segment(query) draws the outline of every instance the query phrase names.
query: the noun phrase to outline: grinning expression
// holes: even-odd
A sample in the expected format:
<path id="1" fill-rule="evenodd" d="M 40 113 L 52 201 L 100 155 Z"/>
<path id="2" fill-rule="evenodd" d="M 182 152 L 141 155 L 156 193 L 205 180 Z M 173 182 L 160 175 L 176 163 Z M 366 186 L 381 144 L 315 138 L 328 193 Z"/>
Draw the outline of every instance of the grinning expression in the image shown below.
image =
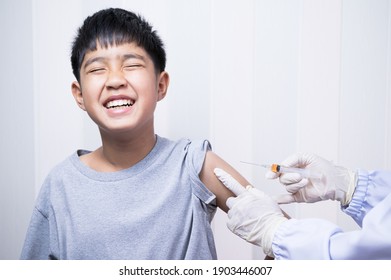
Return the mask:
<path id="1" fill-rule="evenodd" d="M 164 98 L 167 90 L 169 80 L 167 72 L 156 73 L 153 62 L 148 54 L 141 48 L 134 44 L 130 43 L 106 48 L 102 48 L 98 45 L 97 50 L 86 53 L 80 71 L 80 83 L 75 81 L 72 85 L 72 92 L 79 107 L 86 111 L 94 122 L 98 125 L 101 133 L 131 132 L 138 133 L 142 130 L 149 129 L 153 129 L 153 117 L 157 102 Z"/>

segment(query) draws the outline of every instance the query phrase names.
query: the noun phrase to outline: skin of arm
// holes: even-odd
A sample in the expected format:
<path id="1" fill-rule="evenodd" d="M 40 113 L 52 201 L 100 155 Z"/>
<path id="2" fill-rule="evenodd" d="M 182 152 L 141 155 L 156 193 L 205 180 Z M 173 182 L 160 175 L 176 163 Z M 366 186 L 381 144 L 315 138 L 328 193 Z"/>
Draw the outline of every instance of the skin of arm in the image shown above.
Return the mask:
<path id="1" fill-rule="evenodd" d="M 214 169 L 218 167 L 224 170 L 230 174 L 234 178 L 244 187 L 251 184 L 242 176 L 231 166 L 217 155 L 211 151 L 208 151 L 205 157 L 204 163 L 202 169 L 200 173 L 200 179 L 211 192 L 215 194 L 216 198 L 216 202 L 218 207 L 225 212 L 228 212 L 229 209 L 226 205 L 226 201 L 229 197 L 236 196 L 222 184 L 214 174 Z"/>

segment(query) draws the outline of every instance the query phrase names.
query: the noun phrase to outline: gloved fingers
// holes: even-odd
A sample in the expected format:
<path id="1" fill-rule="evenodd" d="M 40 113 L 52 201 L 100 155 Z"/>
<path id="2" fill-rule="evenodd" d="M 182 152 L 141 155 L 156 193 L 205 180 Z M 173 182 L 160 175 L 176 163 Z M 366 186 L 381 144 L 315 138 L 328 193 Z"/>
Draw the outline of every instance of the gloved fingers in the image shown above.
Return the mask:
<path id="1" fill-rule="evenodd" d="M 243 186 L 229 174 L 223 170 L 219 168 L 215 168 L 214 171 L 215 174 L 220 181 L 230 190 L 237 196 L 246 191 L 246 188 Z"/>
<path id="2" fill-rule="evenodd" d="M 283 160 L 281 163 L 281 166 L 290 167 L 298 167 L 300 160 L 300 158 L 301 154 L 293 154 Z"/>
<path id="3" fill-rule="evenodd" d="M 236 202 L 236 197 L 229 197 L 226 202 L 227 207 L 230 209 L 233 207 Z"/>
<path id="4" fill-rule="evenodd" d="M 273 196 L 272 199 L 276 201 L 279 204 L 287 204 L 291 203 L 296 202 L 295 197 L 291 194 L 282 194 L 284 195 Z"/>
<path id="5" fill-rule="evenodd" d="M 279 204 L 287 204 L 296 202 L 299 203 L 312 203 L 317 202 L 322 200 L 319 196 L 310 194 L 304 191 L 298 191 L 298 192 L 291 194 L 286 194 L 275 196 L 272 198 Z"/>
<path id="6" fill-rule="evenodd" d="M 249 186 L 245 188 L 249 191 L 248 192 L 254 195 L 254 198 L 259 198 L 257 199 L 261 198 L 261 199 L 265 197 L 266 195 L 267 194 L 262 191 L 258 189 L 251 186 Z"/>
<path id="7" fill-rule="evenodd" d="M 300 174 L 296 173 L 283 173 L 282 175 L 281 173 L 279 180 L 281 184 L 286 185 L 294 184 L 298 183 L 303 180 L 303 178 Z"/>
<path id="8" fill-rule="evenodd" d="M 280 177 L 280 183 L 284 185 L 287 191 L 291 193 L 294 193 L 307 186 L 308 186 L 309 182 L 310 181 L 306 178 L 300 178 L 302 177 L 298 174 L 290 173 L 292 174 L 284 174 L 284 175 Z"/>
<path id="9" fill-rule="evenodd" d="M 291 156 L 284 160 L 281 164 L 281 166 L 289 167 L 296 166 L 298 159 L 297 155 L 291 155 Z M 281 176 L 282 174 L 278 172 L 274 172 L 270 170 L 268 170 L 265 175 L 265 178 L 268 179 L 275 179 Z"/>
<path id="10" fill-rule="evenodd" d="M 275 179 L 279 177 L 280 175 L 280 173 L 273 172 L 269 170 L 265 173 L 265 178 L 268 179 Z"/>
<path id="11" fill-rule="evenodd" d="M 251 195 L 245 195 L 250 197 L 250 199 L 246 201 L 246 207 L 250 207 L 255 204 L 262 204 L 262 207 L 258 207 L 258 210 L 262 208 L 262 212 L 264 213 L 269 212 L 281 212 L 281 210 L 276 201 L 272 199 L 273 198 L 262 191 L 255 188 L 253 188 L 248 191 L 249 192 L 247 193 Z"/>
<path id="12" fill-rule="evenodd" d="M 286 185 L 285 186 L 286 191 L 290 193 L 296 193 L 301 190 L 304 190 L 309 187 L 308 186 L 307 184 L 308 180 L 307 179 L 303 179 L 303 180 L 296 184 Z"/>
<path id="13" fill-rule="evenodd" d="M 270 196 L 259 190 L 254 188 L 251 188 L 246 192 L 239 196 L 234 198 L 233 203 L 232 202 L 232 198 L 229 204 L 230 208 L 228 216 L 232 215 L 239 219 L 242 218 L 246 220 L 252 217 L 258 217 L 259 215 L 263 215 L 270 212 L 282 212 L 278 205 Z"/>
<path id="14" fill-rule="evenodd" d="M 251 194 L 247 191 L 244 191 L 246 192 L 236 197 L 229 197 L 226 202 L 227 207 L 231 210 L 228 211 L 228 216 L 232 215 L 232 214 L 237 211 L 241 211 L 244 207 L 244 209 L 247 209 L 252 202 L 253 201 L 257 199 L 259 199 L 259 197 Z M 251 189 L 256 189 L 252 187 L 251 187 Z"/>
<path id="15" fill-rule="evenodd" d="M 298 153 L 290 156 L 281 162 L 282 167 L 283 166 L 290 167 L 295 167 L 304 168 L 315 160 L 315 156 L 311 154 L 305 153 Z"/>

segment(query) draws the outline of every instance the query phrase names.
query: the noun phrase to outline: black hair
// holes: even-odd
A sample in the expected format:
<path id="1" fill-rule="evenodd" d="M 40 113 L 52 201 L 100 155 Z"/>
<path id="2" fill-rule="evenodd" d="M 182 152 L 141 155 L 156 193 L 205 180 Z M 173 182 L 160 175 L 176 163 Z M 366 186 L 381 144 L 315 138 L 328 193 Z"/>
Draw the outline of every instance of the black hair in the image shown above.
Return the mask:
<path id="1" fill-rule="evenodd" d="M 105 48 L 115 45 L 120 45 L 128 43 L 135 43 L 146 51 L 152 60 L 156 71 L 161 72 L 165 70 L 166 62 L 166 55 L 162 41 L 150 24 L 142 17 L 124 9 L 114 8 L 109 8 L 97 12 L 85 19 L 83 25 L 79 28 L 72 45 L 71 61 L 74 76 L 80 83 L 80 69 L 86 52 L 97 50 L 97 44 Z"/>

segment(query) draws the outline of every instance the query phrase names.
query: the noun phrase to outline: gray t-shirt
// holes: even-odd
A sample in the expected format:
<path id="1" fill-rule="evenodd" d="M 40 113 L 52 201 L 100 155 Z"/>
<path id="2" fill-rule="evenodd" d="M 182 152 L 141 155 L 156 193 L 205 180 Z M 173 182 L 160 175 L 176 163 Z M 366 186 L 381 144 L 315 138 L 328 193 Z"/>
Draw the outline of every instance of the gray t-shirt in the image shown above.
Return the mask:
<path id="1" fill-rule="evenodd" d="M 22 252 L 21 259 L 158 259 L 217 259 L 216 252 L 210 223 L 216 210 L 216 200 L 214 194 L 210 192 L 200 180 L 199 176 L 207 151 L 211 148 L 208 141 L 190 141 L 185 139 L 173 141 L 157 136 L 157 142 L 152 151 L 141 161 L 129 169 L 116 172 L 97 172 L 82 163 L 78 156 L 89 152 L 79 150 L 51 171 L 42 187 L 34 209 Z"/>

